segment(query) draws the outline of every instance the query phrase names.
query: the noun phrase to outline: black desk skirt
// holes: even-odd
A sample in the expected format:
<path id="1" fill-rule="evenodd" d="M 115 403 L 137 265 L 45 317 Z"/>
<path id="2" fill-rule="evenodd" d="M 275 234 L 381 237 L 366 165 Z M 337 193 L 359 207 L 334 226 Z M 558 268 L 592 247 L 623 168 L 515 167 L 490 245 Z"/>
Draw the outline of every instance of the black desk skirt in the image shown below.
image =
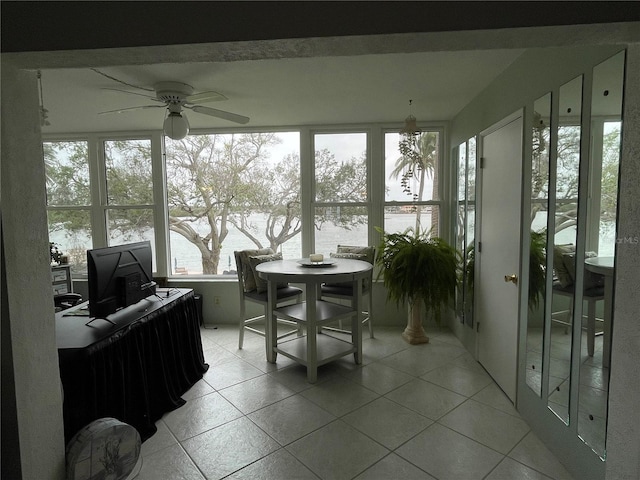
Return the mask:
<path id="1" fill-rule="evenodd" d="M 67 444 L 76 432 L 94 420 L 105 417 L 112 417 L 136 427 L 144 441 L 156 432 L 155 422 L 167 412 L 186 404 L 181 396 L 202 377 L 209 367 L 204 361 L 197 308 L 193 290 L 188 290 L 170 303 L 156 307 L 141 317 L 120 326 L 114 333 L 99 341 L 83 348 L 59 348 L 60 373 L 64 392 L 63 406 L 65 437 Z"/>

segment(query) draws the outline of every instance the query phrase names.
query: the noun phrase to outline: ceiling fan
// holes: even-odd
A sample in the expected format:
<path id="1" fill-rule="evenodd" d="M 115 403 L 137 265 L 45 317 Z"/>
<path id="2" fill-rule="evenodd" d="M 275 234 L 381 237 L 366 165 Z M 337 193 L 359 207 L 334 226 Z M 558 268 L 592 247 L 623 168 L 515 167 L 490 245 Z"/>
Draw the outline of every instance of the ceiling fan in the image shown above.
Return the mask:
<path id="1" fill-rule="evenodd" d="M 152 89 L 133 85 L 127 83 L 107 75 L 93 68 L 98 73 L 128 86 L 143 90 L 149 93 L 142 93 L 119 89 L 111 88 L 106 89 L 145 97 L 157 103 L 153 105 L 146 105 L 99 112 L 101 114 L 119 113 L 136 110 L 154 108 L 166 108 L 167 114 L 163 126 L 164 133 L 170 138 L 177 140 L 185 138 L 189 131 L 189 123 L 182 109 L 188 109 L 200 114 L 207 115 L 240 124 L 245 124 L 249 122 L 249 117 L 205 106 L 199 103 L 226 100 L 225 96 L 217 92 L 209 91 L 194 94 L 194 88 L 190 85 L 181 82 L 171 81 L 157 82 Z"/>

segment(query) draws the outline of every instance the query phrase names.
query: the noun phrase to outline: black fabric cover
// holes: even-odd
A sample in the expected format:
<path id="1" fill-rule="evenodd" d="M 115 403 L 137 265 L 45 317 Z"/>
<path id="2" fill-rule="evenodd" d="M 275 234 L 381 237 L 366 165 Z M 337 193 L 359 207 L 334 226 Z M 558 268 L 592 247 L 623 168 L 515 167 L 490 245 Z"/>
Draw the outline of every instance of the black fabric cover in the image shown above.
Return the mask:
<path id="1" fill-rule="evenodd" d="M 181 396 L 202 377 L 209 367 L 204 361 L 196 303 L 193 291 L 189 291 L 178 299 L 132 322 L 105 339 L 81 349 L 59 349 L 60 372 L 64 391 L 63 411 L 66 443 L 70 440 L 76 432 L 94 420 L 105 417 L 113 417 L 136 428 L 144 441 L 156 432 L 155 422 L 167 412 L 186 404 Z"/>

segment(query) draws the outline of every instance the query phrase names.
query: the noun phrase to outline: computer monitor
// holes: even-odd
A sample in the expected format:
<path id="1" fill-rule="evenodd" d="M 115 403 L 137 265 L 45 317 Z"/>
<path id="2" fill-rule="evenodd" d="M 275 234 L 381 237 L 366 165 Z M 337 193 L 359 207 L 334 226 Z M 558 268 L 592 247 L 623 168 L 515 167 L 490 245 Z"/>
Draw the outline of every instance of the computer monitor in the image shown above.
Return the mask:
<path id="1" fill-rule="evenodd" d="M 152 278 L 152 254 L 151 245 L 149 241 L 128 244 L 87 250 L 89 305 L 89 313 L 92 317 L 103 318 L 123 308 L 136 303 L 150 295 L 155 294 L 155 283 Z"/>

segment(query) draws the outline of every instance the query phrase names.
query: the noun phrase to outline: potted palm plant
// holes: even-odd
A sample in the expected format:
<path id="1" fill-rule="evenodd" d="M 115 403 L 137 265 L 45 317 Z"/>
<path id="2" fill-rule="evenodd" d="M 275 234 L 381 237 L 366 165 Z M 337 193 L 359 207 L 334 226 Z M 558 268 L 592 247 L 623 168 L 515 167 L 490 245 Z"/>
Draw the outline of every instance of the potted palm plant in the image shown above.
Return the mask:
<path id="1" fill-rule="evenodd" d="M 440 322 L 442 309 L 453 301 L 458 279 L 459 253 L 445 241 L 438 237 L 429 237 L 427 232 L 421 232 L 416 229 L 409 228 L 404 233 L 387 233 L 378 228 L 382 236 L 376 257 L 376 264 L 381 267 L 377 277 L 382 276 L 387 292 L 387 299 L 394 302 L 399 306 L 406 303 L 409 307 L 408 322 L 402 337 L 410 344 L 428 343 L 429 339 L 426 335 L 422 325 L 422 305 L 426 307 L 427 312 L 432 311 L 436 322 Z"/>

